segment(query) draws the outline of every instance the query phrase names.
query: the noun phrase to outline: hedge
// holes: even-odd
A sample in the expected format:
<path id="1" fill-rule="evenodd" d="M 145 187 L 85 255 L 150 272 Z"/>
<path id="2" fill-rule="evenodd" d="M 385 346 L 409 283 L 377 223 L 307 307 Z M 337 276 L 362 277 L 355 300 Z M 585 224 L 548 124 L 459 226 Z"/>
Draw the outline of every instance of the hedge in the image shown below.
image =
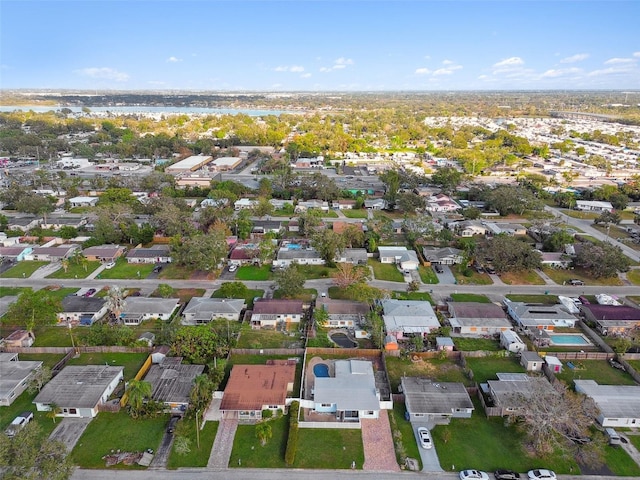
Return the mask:
<path id="1" fill-rule="evenodd" d="M 289 432 L 285 455 L 285 461 L 288 467 L 294 464 L 298 443 L 298 424 L 299 402 L 295 401 L 290 404 L 289 411 L 290 420 L 289 423 Z"/>

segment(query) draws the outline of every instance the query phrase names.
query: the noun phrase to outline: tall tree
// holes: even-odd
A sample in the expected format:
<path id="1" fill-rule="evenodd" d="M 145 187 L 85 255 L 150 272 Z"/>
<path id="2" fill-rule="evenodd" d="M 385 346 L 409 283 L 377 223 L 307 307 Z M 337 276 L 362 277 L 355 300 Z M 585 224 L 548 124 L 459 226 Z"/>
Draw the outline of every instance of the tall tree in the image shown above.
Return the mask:
<path id="1" fill-rule="evenodd" d="M 379 175 L 380 180 L 385 186 L 385 199 L 387 200 L 391 207 L 394 207 L 396 202 L 397 196 L 400 189 L 401 183 L 401 177 L 399 171 L 396 169 L 390 169 Z"/>
<path id="2" fill-rule="evenodd" d="M 149 382 L 140 380 L 133 379 L 128 382 L 126 391 L 127 397 L 127 404 L 130 409 L 131 416 L 135 418 L 139 417 L 142 413 L 144 402 L 151 398 L 152 390 L 152 386 Z"/>
<path id="3" fill-rule="evenodd" d="M 337 266 L 336 271 L 333 277 L 334 283 L 341 289 L 345 289 L 354 284 L 366 281 L 370 276 L 370 272 L 367 266 L 356 266 L 351 263 L 338 263 Z"/>
<path id="4" fill-rule="evenodd" d="M 57 314 L 62 312 L 62 305 L 60 300 L 46 291 L 42 291 L 24 290 L 18 297 L 16 301 L 10 305 L 8 311 L 1 319 L 2 323 L 10 325 L 24 325 L 27 330 L 33 333 L 35 327 L 54 325 L 57 323 Z"/>
<path id="5" fill-rule="evenodd" d="M 334 265 L 337 254 L 343 250 L 345 246 L 344 237 L 333 230 L 323 229 L 325 230 L 318 230 L 312 234 L 311 240 L 311 244 L 325 261 L 327 265 L 332 266 Z"/>
<path id="6" fill-rule="evenodd" d="M 304 288 L 305 277 L 297 264 L 292 264 L 287 267 L 277 272 L 275 276 L 275 281 L 282 296 L 291 298 L 296 296 L 302 292 Z"/>
<path id="7" fill-rule="evenodd" d="M 574 260 L 574 264 L 588 270 L 596 278 L 616 276 L 618 272 L 624 272 L 629 270 L 630 266 L 630 260 L 622 251 L 619 247 L 608 243 L 594 244 L 585 241 L 579 250 Z"/>
<path id="8" fill-rule="evenodd" d="M 453 192 L 461 182 L 464 174 L 454 167 L 446 166 L 438 169 L 431 177 L 431 183 L 442 187 L 445 192 Z"/>
<path id="9" fill-rule="evenodd" d="M 528 270 L 541 267 L 541 257 L 540 253 L 536 251 L 527 243 L 515 237 L 504 235 L 498 235 L 487 242 L 480 250 L 480 256 L 484 258 L 491 258 L 493 265 L 497 272 Z"/>

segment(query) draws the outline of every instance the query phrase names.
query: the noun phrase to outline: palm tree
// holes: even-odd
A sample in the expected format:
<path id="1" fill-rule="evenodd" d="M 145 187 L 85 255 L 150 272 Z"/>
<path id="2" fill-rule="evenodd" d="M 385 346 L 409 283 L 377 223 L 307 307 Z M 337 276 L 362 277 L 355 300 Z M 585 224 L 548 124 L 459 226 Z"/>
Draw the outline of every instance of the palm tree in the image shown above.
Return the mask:
<path id="1" fill-rule="evenodd" d="M 207 405 L 211 397 L 212 389 L 212 384 L 207 375 L 203 374 L 195 377 L 193 386 L 190 395 L 190 400 L 196 410 L 203 410 Z"/>
<path id="2" fill-rule="evenodd" d="M 262 446 L 265 446 L 268 441 L 272 436 L 272 431 L 271 427 L 268 423 L 264 422 L 265 423 L 260 423 L 256 425 L 256 436 L 260 441 Z"/>
<path id="3" fill-rule="evenodd" d="M 117 320 L 119 318 L 120 314 L 124 308 L 126 303 L 123 290 L 117 286 L 113 286 L 109 288 L 108 294 L 106 298 L 106 303 L 108 311 L 112 313 Z"/>
<path id="4" fill-rule="evenodd" d="M 68 271 L 69 266 L 69 262 L 67 259 L 63 259 L 62 261 L 61 259 L 61 265 L 65 273 Z"/>
<path id="5" fill-rule="evenodd" d="M 135 418 L 140 414 L 145 399 L 150 397 L 152 392 L 152 387 L 150 383 L 145 381 L 132 379 L 129 383 L 126 390 L 127 400 L 127 404 L 130 408 L 132 416 Z"/>
<path id="6" fill-rule="evenodd" d="M 54 424 L 56 421 L 56 416 L 63 412 L 62 411 L 61 407 L 54 403 L 49 404 L 49 409 L 46 414 L 47 417 L 52 419 Z"/>

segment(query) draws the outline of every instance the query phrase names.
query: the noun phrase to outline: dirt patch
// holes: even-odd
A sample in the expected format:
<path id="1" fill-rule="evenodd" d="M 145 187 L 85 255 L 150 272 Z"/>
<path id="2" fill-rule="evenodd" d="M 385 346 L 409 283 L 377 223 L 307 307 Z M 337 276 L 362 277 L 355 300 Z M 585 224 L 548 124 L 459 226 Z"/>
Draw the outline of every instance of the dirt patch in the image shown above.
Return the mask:
<path id="1" fill-rule="evenodd" d="M 189 279 L 192 280 L 214 280 L 216 277 L 214 273 L 210 272 L 196 270 L 190 275 Z"/>

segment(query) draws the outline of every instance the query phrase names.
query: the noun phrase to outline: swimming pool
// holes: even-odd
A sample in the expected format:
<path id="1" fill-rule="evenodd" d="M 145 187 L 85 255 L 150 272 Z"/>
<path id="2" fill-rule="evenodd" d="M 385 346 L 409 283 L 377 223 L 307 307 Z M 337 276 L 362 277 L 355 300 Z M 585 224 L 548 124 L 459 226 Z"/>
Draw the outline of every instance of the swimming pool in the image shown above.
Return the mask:
<path id="1" fill-rule="evenodd" d="M 551 345 L 560 346 L 587 346 L 592 344 L 584 335 L 580 334 L 559 334 L 547 333 L 551 341 Z"/>
<path id="2" fill-rule="evenodd" d="M 321 363 L 314 365 L 313 370 L 315 377 L 320 378 L 325 377 L 329 377 L 329 370 L 328 365 L 322 363 Z"/>

